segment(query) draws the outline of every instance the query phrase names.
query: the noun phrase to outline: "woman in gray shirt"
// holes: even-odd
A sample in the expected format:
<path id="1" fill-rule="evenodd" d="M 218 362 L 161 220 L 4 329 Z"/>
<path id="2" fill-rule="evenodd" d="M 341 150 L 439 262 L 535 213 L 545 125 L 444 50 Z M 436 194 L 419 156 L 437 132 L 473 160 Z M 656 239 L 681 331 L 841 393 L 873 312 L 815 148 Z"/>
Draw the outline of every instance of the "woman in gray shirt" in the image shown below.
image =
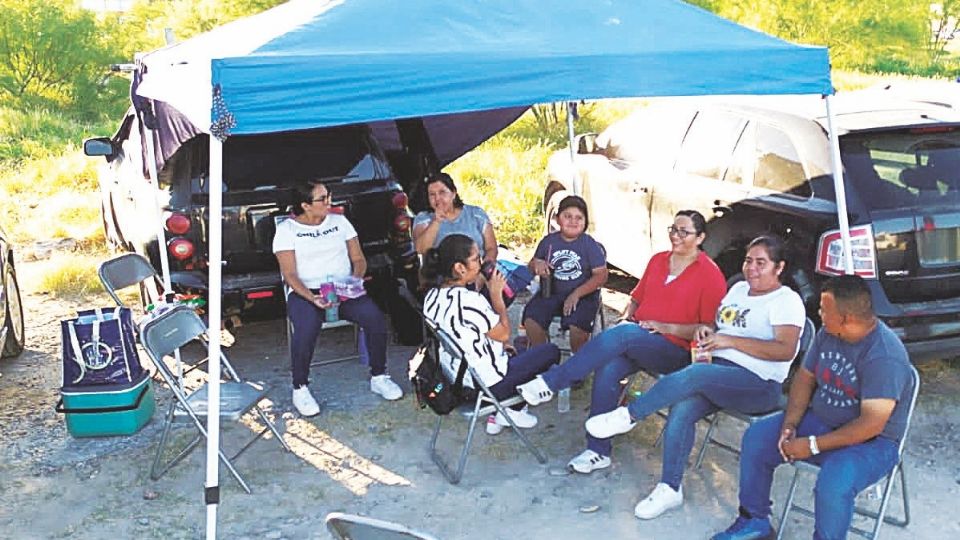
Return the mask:
<path id="1" fill-rule="evenodd" d="M 497 257 L 497 242 L 491 221 L 483 209 L 472 205 L 465 205 L 459 196 L 452 178 L 447 173 L 438 173 L 427 179 L 427 194 L 432 211 L 421 212 L 415 217 L 413 225 L 413 234 L 416 250 L 422 255 L 429 249 L 437 246 L 446 237 L 452 234 L 462 234 L 471 238 L 479 247 L 484 261 L 495 262 Z"/>

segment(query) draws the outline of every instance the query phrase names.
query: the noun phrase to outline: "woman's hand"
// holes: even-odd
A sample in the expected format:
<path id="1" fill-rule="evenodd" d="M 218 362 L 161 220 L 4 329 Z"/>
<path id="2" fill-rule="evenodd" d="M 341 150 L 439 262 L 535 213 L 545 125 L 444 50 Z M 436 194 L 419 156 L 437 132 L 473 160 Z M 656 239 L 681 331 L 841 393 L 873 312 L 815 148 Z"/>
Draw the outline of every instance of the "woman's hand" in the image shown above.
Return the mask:
<path id="1" fill-rule="evenodd" d="M 314 294 L 312 300 L 313 305 L 321 309 L 326 309 L 332 306 L 332 302 L 326 301 L 322 296 L 318 294 Z"/>
<path id="2" fill-rule="evenodd" d="M 529 267 L 534 274 L 540 276 L 547 277 L 550 273 L 550 265 L 544 260 L 535 258 L 531 260 Z"/>
<path id="3" fill-rule="evenodd" d="M 713 351 L 719 349 L 734 348 L 734 340 L 729 336 L 710 330 L 708 335 L 702 338 L 698 339 L 699 346 L 708 351 Z"/>
<path id="4" fill-rule="evenodd" d="M 566 298 L 563 304 L 563 312 L 564 316 L 569 316 L 576 308 L 580 298 L 576 291 L 572 291 Z"/>
<path id="5" fill-rule="evenodd" d="M 658 321 L 645 320 L 643 321 L 637 321 L 638 325 L 652 333 L 665 333 L 666 324 Z"/>
<path id="6" fill-rule="evenodd" d="M 499 270 L 495 268 L 490 277 L 486 279 L 486 283 L 492 298 L 500 298 L 505 287 L 506 283 L 506 278 Z"/>
<path id="7" fill-rule="evenodd" d="M 452 212 L 448 209 L 434 209 L 434 221 L 440 223 L 448 221 L 452 218 Z"/>
<path id="8" fill-rule="evenodd" d="M 713 329 L 706 325 L 701 325 L 695 330 L 694 335 L 694 340 L 698 342 L 702 347 L 706 341 L 712 338 L 715 333 Z"/>

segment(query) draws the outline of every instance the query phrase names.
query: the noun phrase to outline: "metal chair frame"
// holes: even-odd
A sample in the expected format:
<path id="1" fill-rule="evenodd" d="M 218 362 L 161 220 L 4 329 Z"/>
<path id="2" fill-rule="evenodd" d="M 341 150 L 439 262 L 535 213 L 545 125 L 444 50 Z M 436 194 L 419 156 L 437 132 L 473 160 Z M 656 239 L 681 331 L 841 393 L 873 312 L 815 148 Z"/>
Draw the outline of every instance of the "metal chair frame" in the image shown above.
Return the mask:
<path id="1" fill-rule="evenodd" d="M 850 532 L 871 539 L 878 539 L 881 526 L 885 523 L 900 527 L 906 527 L 910 521 L 908 491 L 904 463 L 904 453 L 905 445 L 920 389 L 920 378 L 916 369 L 911 363 L 910 367 L 914 384 L 907 415 L 907 425 L 899 444 L 897 463 L 889 473 L 875 485 L 882 485 L 882 494 L 879 509 L 875 511 L 855 506 L 854 513 L 874 520 L 874 528 L 870 531 L 851 525 Z M 819 474 L 820 469 L 818 465 L 804 461 L 793 462 L 794 472 L 781 517 L 777 540 L 780 540 L 783 536 L 789 513 L 794 510 L 807 517 L 815 518 L 815 513 L 809 509 L 793 503 L 800 472 L 807 471 Z M 891 517 L 886 515 L 895 480 L 899 477 L 900 483 L 903 518 Z"/>
<path id="2" fill-rule="evenodd" d="M 452 337 L 428 318 L 423 318 L 428 333 L 433 336 L 437 347 L 442 347 L 449 354 L 461 362 L 467 362 L 468 372 L 478 389 L 472 409 L 464 410 L 463 406 L 458 411 L 469 420 L 468 434 L 459 455 L 456 469 L 452 469 L 439 453 L 437 444 L 442 423 L 445 415 L 438 415 L 429 445 L 430 456 L 450 484 L 458 484 L 461 480 L 478 421 L 497 411 L 507 420 L 510 427 L 524 445 L 542 465 L 548 460 L 541 450 L 530 441 L 514 423 L 505 408 L 523 401 L 522 396 L 516 395 L 505 400 L 498 400 L 480 378 L 464 356 L 459 351 Z"/>
<path id="3" fill-rule="evenodd" d="M 174 396 L 165 416 L 165 421 L 150 473 L 151 479 L 156 480 L 189 455 L 208 435 L 203 420 L 208 413 L 207 384 L 189 393 L 180 386 L 180 380 L 164 362 L 164 358 L 185 345 L 196 340 L 203 344 L 207 328 L 195 311 L 185 306 L 176 306 L 170 310 L 145 322 L 141 328 L 141 343 Z M 292 450 L 258 404 L 267 394 L 267 387 L 242 380 L 225 355 L 221 352 L 220 361 L 227 380 L 221 383 L 221 419 L 237 421 L 252 409 L 266 426 L 229 458 L 219 447 L 219 458 L 246 493 L 251 493 L 250 488 L 232 463 L 256 441 L 269 431 L 287 452 Z M 192 422 L 199 433 L 180 450 L 178 454 L 163 464 L 162 459 L 172 424 Z"/>
<path id="4" fill-rule="evenodd" d="M 353 360 L 360 358 L 359 344 L 359 325 L 351 321 L 340 319 L 333 322 L 323 322 L 320 328 L 321 331 L 344 327 L 352 327 L 354 336 L 354 350 L 352 354 L 326 359 L 311 361 L 310 367 L 320 366 L 338 363 Z M 292 339 L 294 332 L 293 325 L 286 313 L 286 308 L 284 317 L 285 321 L 286 335 L 288 347 L 292 346 Z M 284 283 L 283 289 L 284 299 L 284 305 L 286 306 L 287 298 L 290 293 L 290 288 Z"/>
<path id="5" fill-rule="evenodd" d="M 414 530 L 399 524 L 373 518 L 349 514 L 336 512 L 326 515 L 325 522 L 328 530 L 336 539 L 343 540 L 438 540 L 435 536 L 422 532 Z"/>

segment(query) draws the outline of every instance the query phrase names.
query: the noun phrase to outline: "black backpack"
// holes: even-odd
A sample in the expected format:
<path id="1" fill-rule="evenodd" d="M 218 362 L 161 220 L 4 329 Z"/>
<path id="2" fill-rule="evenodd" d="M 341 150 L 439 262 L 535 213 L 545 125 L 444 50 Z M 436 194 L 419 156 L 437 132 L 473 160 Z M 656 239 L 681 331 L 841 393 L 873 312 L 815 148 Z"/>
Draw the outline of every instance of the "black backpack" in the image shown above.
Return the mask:
<path id="1" fill-rule="evenodd" d="M 411 365 L 419 360 L 419 364 L 411 377 L 411 382 L 416 394 L 417 401 L 421 408 L 429 407 L 437 414 L 446 415 L 462 404 L 476 398 L 475 390 L 463 386 L 463 380 L 467 370 L 466 360 L 462 358 L 455 381 L 450 383 L 444 373 L 439 359 L 440 343 L 433 330 L 428 325 L 423 344 L 411 360 Z"/>

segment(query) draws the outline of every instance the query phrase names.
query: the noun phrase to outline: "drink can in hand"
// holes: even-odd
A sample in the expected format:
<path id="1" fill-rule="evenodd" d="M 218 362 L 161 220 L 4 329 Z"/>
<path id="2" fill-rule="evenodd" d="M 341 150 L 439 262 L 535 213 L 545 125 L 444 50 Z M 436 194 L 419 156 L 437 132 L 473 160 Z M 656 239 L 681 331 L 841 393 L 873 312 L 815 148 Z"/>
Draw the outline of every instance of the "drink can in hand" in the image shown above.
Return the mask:
<path id="1" fill-rule="evenodd" d="M 712 359 L 712 355 L 710 351 L 696 344 L 691 347 L 691 359 L 692 363 L 711 363 Z"/>

